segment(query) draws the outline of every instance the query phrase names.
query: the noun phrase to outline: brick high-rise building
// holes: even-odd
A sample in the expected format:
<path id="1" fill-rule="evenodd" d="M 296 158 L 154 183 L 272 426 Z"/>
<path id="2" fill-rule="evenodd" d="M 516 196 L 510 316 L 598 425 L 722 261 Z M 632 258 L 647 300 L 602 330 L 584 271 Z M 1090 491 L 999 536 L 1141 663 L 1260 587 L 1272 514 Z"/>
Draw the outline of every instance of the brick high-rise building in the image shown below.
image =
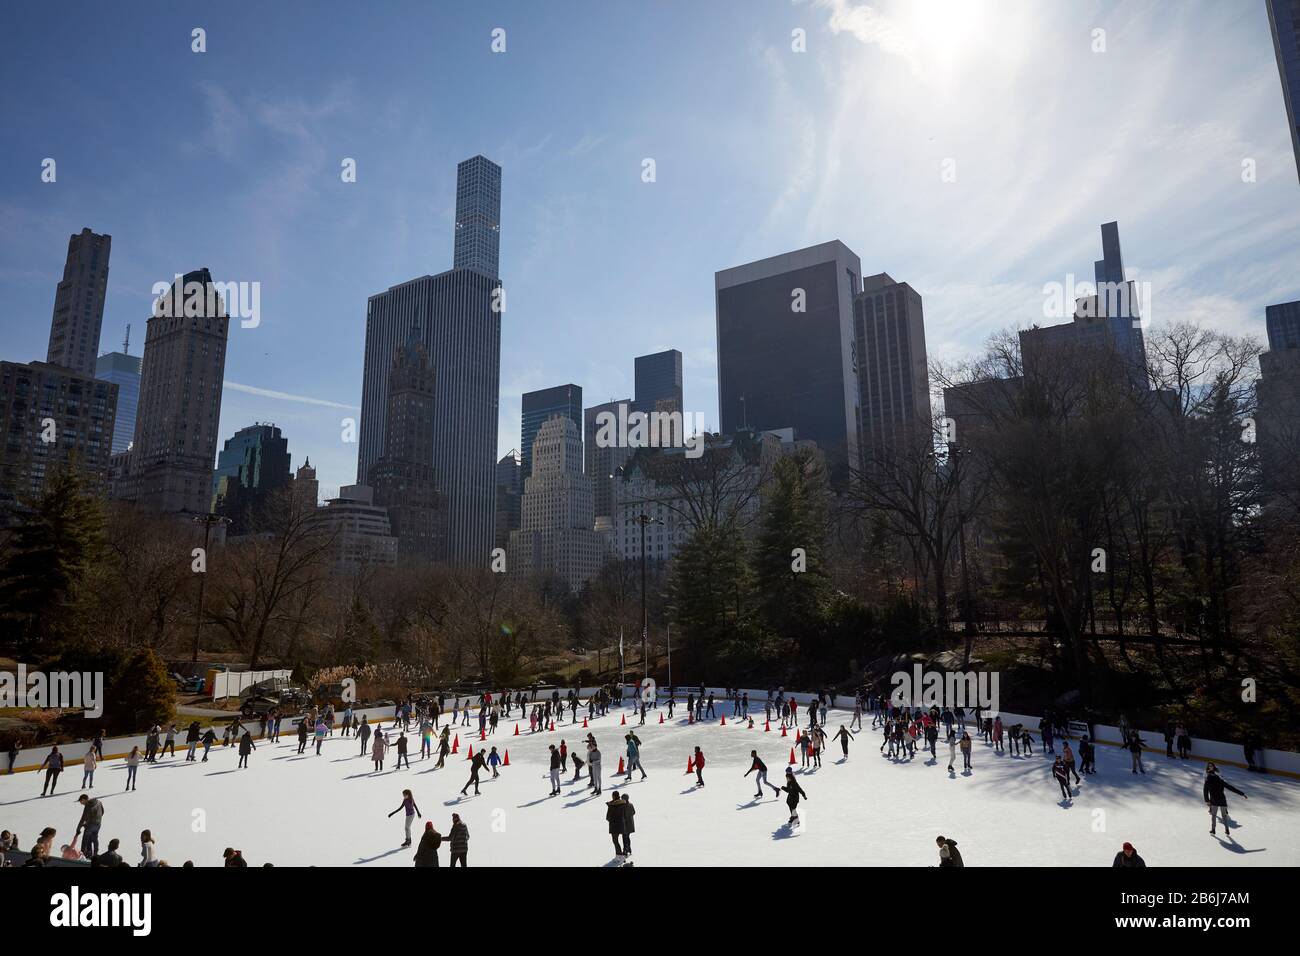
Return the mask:
<path id="1" fill-rule="evenodd" d="M 101 331 L 111 248 L 111 236 L 96 234 L 85 227 L 80 233 L 70 236 L 63 277 L 57 287 L 47 355 L 47 363 L 72 369 L 85 375 L 95 375 Z"/>

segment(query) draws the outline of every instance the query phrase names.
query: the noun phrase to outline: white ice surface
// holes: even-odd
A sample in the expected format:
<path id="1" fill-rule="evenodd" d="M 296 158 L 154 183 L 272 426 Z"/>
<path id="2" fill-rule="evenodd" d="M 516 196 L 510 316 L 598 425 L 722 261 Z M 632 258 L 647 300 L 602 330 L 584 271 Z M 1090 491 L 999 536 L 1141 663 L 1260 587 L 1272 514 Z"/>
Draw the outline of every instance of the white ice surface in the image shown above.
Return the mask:
<path id="1" fill-rule="evenodd" d="M 648 779 L 627 784 L 613 774 L 624 751 L 620 716 L 633 712 L 619 710 L 590 724 L 603 753 L 605 794 L 597 799 L 567 771 L 562 796 L 548 798 L 547 745 L 564 738 L 572 748 L 581 746 L 581 722 L 534 735 L 512 736 L 516 721 L 504 721 L 490 744 L 509 751 L 511 764 L 496 781 L 485 768 L 481 797 L 458 797 L 468 777 L 467 746 L 481 747 L 476 728 L 458 727 L 461 747 L 442 771 L 419 757 L 419 734 L 409 734 L 413 769 L 397 771 L 393 752 L 383 773 L 374 775 L 355 738 L 327 738 L 321 755 L 297 756 L 297 738 L 259 745 L 247 769 L 238 770 L 236 749 L 215 747 L 208 763 L 185 763 L 183 753 L 140 768 L 137 791 L 124 794 L 125 765 L 118 759 L 100 765 L 93 794 L 105 799 L 101 849 L 116 836 L 128 863 L 138 862 L 138 833 L 151 828 L 162 860 L 219 866 L 225 846 L 241 848 L 250 865 L 411 866 L 413 849 L 402 849 L 402 814 L 387 818 L 410 787 L 421 810 L 446 837 L 453 811 L 470 827 L 470 865 L 607 865 L 614 857 L 605 822 L 605 803 L 614 789 L 627 790 L 636 809 L 633 859 L 637 865 L 934 865 L 938 833 L 957 840 L 967 865 L 1108 866 L 1123 841 L 1133 842 L 1149 866 L 1300 866 L 1300 781 L 1224 768 L 1225 779 L 1247 792 L 1249 800 L 1228 793 L 1230 816 L 1239 824 L 1230 841 L 1209 834 L 1209 818 L 1200 792 L 1205 764 L 1146 753 L 1147 774 L 1131 775 L 1127 755 L 1107 746 L 1098 747 L 1098 774 L 1086 778 L 1071 806 L 1063 807 L 1047 758 L 1000 756 L 977 738 L 970 775 L 946 773 L 947 749 L 941 743 L 937 766 L 920 754 L 911 762 L 896 762 L 879 755 L 880 735 L 866 721 L 845 763 L 833 744 L 821 769 L 797 775 L 810 800 L 800 805 L 803 826 L 790 833 L 783 795 L 754 801 L 754 775 L 742 780 L 753 747 L 768 765 L 771 782 L 781 784 L 794 738 L 732 722 L 688 725 L 678 709 L 674 722 L 662 725 L 653 709 L 639 732 Z M 65 770 L 56 796 L 39 798 L 43 773 L 0 776 L 0 827 L 17 832 L 26 850 L 44 826 L 57 827 L 56 848 L 70 839 L 79 818 L 80 765 Z M 704 750 L 706 787 L 698 790 L 684 768 L 695 745 Z M 850 716 L 832 711 L 832 731 Z M 205 828 L 195 832 L 200 809 Z"/>

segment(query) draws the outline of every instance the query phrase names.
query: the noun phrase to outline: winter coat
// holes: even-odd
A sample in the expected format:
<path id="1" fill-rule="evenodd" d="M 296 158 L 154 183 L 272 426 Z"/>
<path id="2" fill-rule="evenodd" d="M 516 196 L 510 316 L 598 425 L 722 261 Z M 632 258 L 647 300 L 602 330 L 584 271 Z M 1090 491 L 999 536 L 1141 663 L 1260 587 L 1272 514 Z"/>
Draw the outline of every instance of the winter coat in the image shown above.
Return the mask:
<path id="1" fill-rule="evenodd" d="M 381 760 L 384 755 L 384 745 L 383 738 L 377 735 L 372 746 L 372 759 L 377 760 Z"/>
<path id="2" fill-rule="evenodd" d="M 792 811 L 797 808 L 800 798 L 807 799 L 807 796 L 798 783 L 792 777 L 788 777 L 789 783 L 780 788 L 787 793 L 786 801 L 788 806 Z"/>
<path id="3" fill-rule="evenodd" d="M 455 854 L 467 852 L 468 848 L 469 833 L 466 825 L 463 821 L 453 825 L 449 833 L 451 853 Z"/>
<path id="4" fill-rule="evenodd" d="M 1223 780 L 1218 774 L 1211 773 L 1206 775 L 1203 791 L 1204 800 L 1213 807 L 1227 807 L 1225 789 L 1229 790 L 1244 797 L 1245 793 Z"/>
<path id="5" fill-rule="evenodd" d="M 240 756 L 246 756 L 254 750 L 255 746 L 249 734 L 246 733 L 240 740 L 239 747 L 239 752 Z"/>
<path id="6" fill-rule="evenodd" d="M 200 727 L 198 722 L 193 722 L 188 729 L 186 740 L 187 743 L 197 743 L 200 739 Z"/>
<path id="7" fill-rule="evenodd" d="M 436 865 L 438 861 L 438 850 L 442 842 L 442 835 L 435 829 L 425 830 L 420 841 L 414 859 L 416 865 L 425 866 Z"/>
<path id="8" fill-rule="evenodd" d="M 957 847 L 957 842 L 948 838 L 940 849 L 941 868 L 964 868 L 964 863 Z"/>
<path id="9" fill-rule="evenodd" d="M 618 835 L 626 832 L 626 820 L 627 816 L 624 805 L 620 798 L 613 798 L 607 804 L 607 812 L 606 817 L 610 835 Z"/>
<path id="10" fill-rule="evenodd" d="M 1145 868 L 1146 865 L 1142 857 L 1135 852 L 1131 857 L 1126 857 L 1122 850 L 1116 854 L 1113 864 L 1113 868 Z"/>

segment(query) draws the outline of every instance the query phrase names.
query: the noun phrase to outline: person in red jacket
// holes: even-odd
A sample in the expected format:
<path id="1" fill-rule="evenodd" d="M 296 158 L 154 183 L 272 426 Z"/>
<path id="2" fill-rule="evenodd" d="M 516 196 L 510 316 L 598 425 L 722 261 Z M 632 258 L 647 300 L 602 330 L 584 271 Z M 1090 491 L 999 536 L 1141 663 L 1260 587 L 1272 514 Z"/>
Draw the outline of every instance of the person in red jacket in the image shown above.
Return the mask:
<path id="1" fill-rule="evenodd" d="M 694 749 L 694 767 L 697 777 L 697 786 L 704 787 L 704 782 L 702 775 L 702 771 L 705 764 L 705 758 L 700 748 L 697 745 Z"/>

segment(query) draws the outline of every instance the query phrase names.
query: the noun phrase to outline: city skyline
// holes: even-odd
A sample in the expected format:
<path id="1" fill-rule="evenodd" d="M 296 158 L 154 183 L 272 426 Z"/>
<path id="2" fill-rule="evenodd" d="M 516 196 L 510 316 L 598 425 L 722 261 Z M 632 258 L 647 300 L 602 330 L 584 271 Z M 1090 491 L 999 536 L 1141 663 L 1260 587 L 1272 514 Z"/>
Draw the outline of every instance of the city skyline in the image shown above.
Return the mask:
<path id="1" fill-rule="evenodd" d="M 191 15 L 169 10 L 142 26 L 87 6 L 85 32 L 58 40 L 93 64 L 110 38 L 117 58 L 148 49 L 148 71 L 119 70 L 94 94 L 60 81 L 28 98 L 19 81 L 57 42 L 43 14 L 16 10 L 4 101 L 16 133 L 3 155 L 1 273 L 11 302 L 0 351 L 8 361 L 43 360 L 62 249 L 83 227 L 115 239 L 98 352 L 114 351 L 126 326 L 146 316 L 153 285 L 204 262 L 217 279 L 263 283 L 261 324 L 232 323 L 218 434 L 224 439 L 255 420 L 280 424 L 298 461 L 311 457 L 327 494 L 356 479 L 357 446 L 340 443 L 340 418 L 359 418 L 366 298 L 453 261 L 451 164 L 482 153 L 506 168 L 500 258 L 510 302 L 503 318 L 497 455 L 515 447 L 522 393 L 568 380 L 582 386 L 590 406 L 633 393 L 630 357 L 678 347 L 684 353 L 684 408 L 718 427 L 711 274 L 833 239 L 850 245 L 866 272 L 902 276 L 925 300 L 928 351 L 940 360 L 968 355 L 996 330 L 1042 323 L 1043 284 L 1088 277 L 1098 223 L 1119 220 L 1140 278 L 1156 285 L 1155 322 L 1184 317 L 1264 338 L 1264 306 L 1296 299 L 1292 238 L 1300 227 L 1294 160 L 1266 12 L 1260 3 L 1108 6 L 1081 12 L 1061 3 L 1018 8 L 1015 18 L 986 5 L 812 2 L 720 5 L 697 18 L 684 36 L 667 15 L 613 52 L 591 41 L 618 22 L 618 10 L 600 10 L 573 32 L 520 5 L 453 20 L 407 5 L 376 13 L 363 44 L 406 46 L 425 24 L 439 37 L 426 69 L 343 60 L 337 78 L 305 84 L 256 61 L 272 46 L 293 63 L 345 48 L 350 16 L 340 6 L 305 40 L 284 11 L 261 12 L 264 36 L 233 35 L 220 11 L 204 14 L 208 52 L 190 52 Z M 701 93 L 655 63 L 669 44 L 716 71 L 717 89 Z M 594 92 L 546 77 L 555 56 L 575 58 L 607 83 Z M 417 107 L 419 96 L 451 74 L 476 78 L 472 94 Z M 999 99 L 1005 134 L 989 143 L 973 101 Z M 159 114 L 174 117 L 172 133 L 146 154 L 132 147 Z M 182 201 L 208 208 L 203 230 L 171 229 Z M 1217 48 L 1193 75 L 1177 67 L 1198 43 Z M 734 100 L 755 111 L 745 128 L 719 121 Z M 643 65 L 657 81 L 649 95 L 623 77 Z M 559 98 L 579 118 L 560 121 L 538 103 Z M 40 182 L 43 158 L 59 160 L 57 182 Z M 507 29 L 507 52 L 492 54 L 490 31 Z M 340 162 L 356 159 L 357 182 L 341 182 Z M 806 53 L 791 50 L 791 30 L 806 30 Z M 106 146 L 88 155 L 85 129 L 95 130 Z M 878 123 L 892 126 L 895 146 L 879 146 Z M 840 13 L 873 10 L 875 29 Z M 642 182 L 644 158 L 656 159 L 655 182 Z M 1106 52 L 1093 52 L 1093 29 L 1106 30 Z M 1242 182 L 1243 160 L 1254 160 L 1256 182 Z M 997 41 L 1000 63 L 977 65 Z M 1118 99 L 1123 90 L 1141 90 L 1141 104 Z M 955 182 L 942 180 L 946 160 L 955 160 Z"/>

